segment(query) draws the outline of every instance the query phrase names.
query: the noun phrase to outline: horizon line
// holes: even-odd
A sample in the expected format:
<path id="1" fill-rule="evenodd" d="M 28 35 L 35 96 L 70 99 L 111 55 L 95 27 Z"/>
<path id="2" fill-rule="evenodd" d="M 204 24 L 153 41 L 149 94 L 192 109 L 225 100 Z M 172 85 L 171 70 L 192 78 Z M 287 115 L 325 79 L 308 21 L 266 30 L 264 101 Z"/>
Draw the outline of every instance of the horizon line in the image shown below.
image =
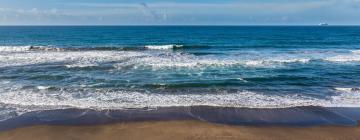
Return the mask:
<path id="1" fill-rule="evenodd" d="M 0 25 L 1 26 L 319 26 L 323 27 L 330 26 L 360 26 L 360 24 L 331 24 L 324 26 L 323 26 L 316 24 L 296 24 L 292 25 L 274 24 L 246 24 L 242 25 L 222 24 L 213 24 L 215 25 L 209 24 L 171 24 L 167 25 L 151 24 L 135 24 L 131 25 L 125 24 L 87 24 L 58 24 L 60 25 L 53 24 L 55 25 L 49 24 L 14 24 L 16 25 L 8 24 L 10 25 L 3 24 L 5 25 Z"/>

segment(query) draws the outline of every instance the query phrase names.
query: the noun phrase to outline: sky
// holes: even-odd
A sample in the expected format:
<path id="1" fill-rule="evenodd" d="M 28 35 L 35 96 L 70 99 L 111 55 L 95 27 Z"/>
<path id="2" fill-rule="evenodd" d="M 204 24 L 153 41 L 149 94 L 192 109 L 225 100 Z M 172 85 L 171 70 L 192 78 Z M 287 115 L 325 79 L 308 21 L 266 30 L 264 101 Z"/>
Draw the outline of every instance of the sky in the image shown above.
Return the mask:
<path id="1" fill-rule="evenodd" d="M 324 22 L 333 25 L 360 25 L 360 0 L 0 0 L 0 25 L 316 25 Z"/>

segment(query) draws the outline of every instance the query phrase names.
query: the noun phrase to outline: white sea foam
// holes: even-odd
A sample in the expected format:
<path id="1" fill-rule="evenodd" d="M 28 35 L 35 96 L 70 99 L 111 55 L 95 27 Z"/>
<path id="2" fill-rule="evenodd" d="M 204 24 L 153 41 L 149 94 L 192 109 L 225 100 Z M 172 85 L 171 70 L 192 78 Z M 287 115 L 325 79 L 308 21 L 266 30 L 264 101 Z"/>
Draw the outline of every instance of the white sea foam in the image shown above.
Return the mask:
<path id="1" fill-rule="evenodd" d="M 249 66 L 276 66 L 276 64 L 280 64 L 293 63 L 307 63 L 312 59 L 306 58 L 285 58 L 281 59 L 275 58 L 274 59 L 258 60 L 251 60 L 245 61 L 245 64 Z"/>
<path id="2" fill-rule="evenodd" d="M 3 92 L 0 96 L 0 104 L 5 104 L 14 106 L 29 107 L 33 109 L 58 109 L 70 107 L 81 108 L 104 109 L 142 108 L 147 107 L 160 107 L 183 106 L 195 106 L 202 105 L 211 106 L 234 107 L 263 108 L 281 108 L 301 106 L 313 106 L 336 107 L 360 107 L 360 93 L 339 93 L 336 95 L 329 98 L 320 99 L 307 96 L 294 94 L 292 95 L 270 95 L 246 91 L 241 91 L 234 93 L 220 92 L 215 94 L 205 93 L 193 93 L 171 94 L 148 93 L 144 93 L 132 91 L 112 91 L 102 90 L 98 90 L 83 92 L 77 91 L 77 92 L 55 91 L 57 92 L 45 91 L 36 92 L 29 90 L 22 90 Z"/>
<path id="3" fill-rule="evenodd" d="M 40 90 L 45 90 L 51 88 L 51 86 L 37 86 L 36 88 Z"/>
<path id="4" fill-rule="evenodd" d="M 42 64 L 50 64 L 54 63 L 61 64 L 69 68 L 82 67 L 95 67 L 102 63 L 109 62 L 116 62 L 111 64 L 116 68 L 121 69 L 125 67 L 127 68 L 131 67 L 135 69 L 146 67 L 151 67 L 152 69 L 175 68 L 193 68 L 200 69 L 210 67 L 231 67 L 236 66 L 259 67 L 278 67 L 290 63 L 309 63 L 313 58 L 334 62 L 347 62 L 360 61 L 360 54 L 356 53 L 343 54 L 331 57 L 324 57 L 324 58 L 308 55 L 304 56 L 296 54 L 266 56 L 254 57 L 256 58 L 234 55 L 230 55 L 222 57 L 212 56 L 211 55 L 199 56 L 184 53 L 163 51 L 95 51 L 97 50 L 89 51 L 63 51 L 59 49 L 46 48 L 42 50 L 58 50 L 56 51 L 27 51 L 21 52 L 21 50 L 28 50 L 28 46 L 16 51 L 18 49 L 11 49 L 10 53 L 4 52 L 0 56 L 0 67 L 13 66 L 20 66 Z"/>
<path id="5" fill-rule="evenodd" d="M 243 78 L 239 78 L 241 77 L 235 79 L 237 79 L 237 80 L 245 82 L 249 82 Z"/>
<path id="6" fill-rule="evenodd" d="M 65 67 L 70 68 L 79 68 L 92 67 L 99 66 L 95 64 L 89 64 L 83 63 L 85 64 L 73 64 L 65 65 Z"/>
<path id="7" fill-rule="evenodd" d="M 331 57 L 325 58 L 325 60 L 333 62 L 359 62 L 360 60 L 360 50 L 352 50 L 354 51 L 350 51 L 352 52 L 348 54 L 344 54 Z"/>
<path id="8" fill-rule="evenodd" d="M 341 104 L 342 106 L 359 107 L 360 101 L 360 88 L 336 88 L 334 89 L 338 92 L 338 96 L 334 96 L 333 95 L 332 100 L 338 101 L 333 103 L 335 104 L 334 105 L 342 103 Z"/>
<path id="9" fill-rule="evenodd" d="M 64 49 L 59 48 L 44 46 L 0 46 L 0 52 L 20 52 L 37 51 L 61 51 Z"/>
<path id="10" fill-rule="evenodd" d="M 107 62 L 115 62 L 113 66 L 120 69 L 130 66 L 134 68 L 145 67 L 150 67 L 154 69 L 171 68 L 177 67 L 180 68 L 195 68 L 218 67 L 240 66 L 259 67 L 273 67 L 288 63 L 306 63 L 311 59 L 303 58 L 265 58 L 257 60 L 248 59 L 244 59 L 240 57 L 230 56 L 222 58 L 211 56 L 197 56 L 189 54 L 174 52 L 166 52 L 158 51 L 160 52 L 144 51 L 48 51 L 40 52 L 36 51 L 32 52 L 12 53 L 3 53 L 0 57 L 0 67 L 13 66 L 18 66 L 42 64 L 62 64 L 68 68 L 81 67 L 88 67 L 97 66 L 100 64 Z"/>
<path id="11" fill-rule="evenodd" d="M 132 52 L 100 51 L 82 51 L 84 52 L 76 51 L 59 51 L 61 52 L 55 51 L 50 51 L 48 52 L 37 52 L 15 53 L 8 53 L 0 55 L 0 67 L 13 66 L 20 66 L 29 65 L 42 64 L 47 63 L 45 64 L 61 63 L 65 65 L 63 66 L 70 67 L 75 67 L 94 66 L 98 63 L 101 63 L 111 61 L 119 61 L 130 58 L 138 56 L 145 56 L 141 53 Z"/>
<path id="12" fill-rule="evenodd" d="M 312 59 L 308 58 L 297 58 L 293 59 L 284 59 L 276 60 L 272 60 L 273 62 L 286 63 L 294 63 L 298 62 L 303 63 L 307 63 Z"/>
<path id="13" fill-rule="evenodd" d="M 360 60 L 360 55 L 337 55 L 339 56 L 330 57 L 325 59 L 325 60 L 335 62 L 359 62 Z"/>
<path id="14" fill-rule="evenodd" d="M 352 50 L 351 52 L 353 53 L 360 54 L 360 50 Z"/>
<path id="15" fill-rule="evenodd" d="M 184 45 L 176 45 L 170 44 L 172 45 L 148 45 L 144 47 L 148 49 L 163 50 L 176 48 L 179 48 L 183 46 Z"/>
<path id="16" fill-rule="evenodd" d="M 20 52 L 29 51 L 31 47 L 32 46 L 0 46 L 0 52 Z"/>
<path id="17" fill-rule="evenodd" d="M 284 55 L 280 54 L 276 55 L 260 57 L 256 57 L 256 59 L 251 59 L 251 57 L 235 56 L 230 55 L 222 58 L 220 58 L 209 56 L 197 56 L 183 53 L 162 51 L 158 52 L 136 51 L 68 51 L 64 51 L 64 49 L 44 46 L 0 46 L 0 53 L 2 53 L 0 57 L 0 64 L 4 64 L 1 66 L 22 65 L 27 65 L 43 63 L 62 62 L 69 63 L 64 66 L 71 68 L 74 67 L 86 67 L 97 66 L 97 63 L 108 61 L 116 61 L 129 59 L 129 64 L 139 64 L 142 66 L 147 65 L 155 68 L 168 67 L 192 67 L 215 66 L 228 66 L 241 65 L 255 67 L 275 67 L 289 63 L 307 63 L 314 59 L 320 59 L 333 62 L 360 62 L 360 50 L 354 50 L 347 54 L 335 55 L 338 53 L 330 52 L 325 52 L 325 54 L 310 53 L 305 55 L 300 55 L 295 53 Z M 159 50 L 166 49 L 170 49 L 178 47 L 182 47 L 182 45 L 150 45 L 145 47 L 149 49 Z M 327 57 L 331 54 L 336 56 Z M 120 67 L 121 65 L 115 65 Z"/>
<path id="18" fill-rule="evenodd" d="M 360 88 L 344 88 L 339 87 L 335 88 L 336 91 L 343 92 L 359 92 L 360 94 Z"/>

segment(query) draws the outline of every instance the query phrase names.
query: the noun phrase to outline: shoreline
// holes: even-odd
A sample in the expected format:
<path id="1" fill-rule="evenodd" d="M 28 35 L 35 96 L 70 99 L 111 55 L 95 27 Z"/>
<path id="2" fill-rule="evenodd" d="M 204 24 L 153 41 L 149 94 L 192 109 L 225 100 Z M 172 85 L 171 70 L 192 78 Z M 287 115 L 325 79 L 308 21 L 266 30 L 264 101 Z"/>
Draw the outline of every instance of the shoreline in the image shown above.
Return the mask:
<path id="1" fill-rule="evenodd" d="M 192 106 L 188 107 L 163 107 L 154 109 L 154 108 L 131 109 L 115 110 L 103 110 L 81 109 L 72 108 L 68 109 L 49 110 L 29 112 L 0 122 L 0 132 L 25 127 L 43 125 L 61 125 L 76 126 L 81 125 L 85 126 L 90 125 L 97 125 L 123 123 L 127 123 L 153 121 L 199 121 L 217 124 L 221 124 L 237 126 L 274 126 L 297 127 L 328 126 L 357 126 L 360 119 L 360 108 L 331 108 L 315 106 L 311 106 L 284 108 L 246 108 L 224 107 L 200 106 Z"/>
<path id="2" fill-rule="evenodd" d="M 30 140 L 61 140 L 65 139 L 84 140 L 100 140 L 104 139 L 109 140 L 114 140 L 118 139 L 127 140 L 186 140 L 196 140 L 219 139 L 234 140 L 232 139 L 253 140 L 286 140 L 290 139 L 295 140 L 301 140 L 305 139 L 310 140 L 354 140 L 360 137 L 360 126 L 347 127 L 343 126 L 314 126 L 310 127 L 280 126 L 239 126 L 219 124 L 215 124 L 206 122 L 191 120 L 185 120 L 181 121 L 151 121 L 129 122 L 95 125 L 78 126 L 52 125 L 39 125 L 14 129 L 12 130 L 0 132 L 0 140 L 21 140 L 25 139 Z"/>

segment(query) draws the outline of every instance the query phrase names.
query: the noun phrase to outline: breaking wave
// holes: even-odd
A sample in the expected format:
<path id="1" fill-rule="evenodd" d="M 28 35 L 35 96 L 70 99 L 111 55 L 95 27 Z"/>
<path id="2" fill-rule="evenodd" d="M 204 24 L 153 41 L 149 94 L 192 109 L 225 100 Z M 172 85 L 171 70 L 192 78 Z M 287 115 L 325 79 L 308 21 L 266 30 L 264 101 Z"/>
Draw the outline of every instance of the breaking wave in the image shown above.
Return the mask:
<path id="1" fill-rule="evenodd" d="M 360 60 L 360 50 L 352 50 L 354 51 L 350 51 L 352 52 L 348 54 L 344 54 L 331 57 L 325 58 L 325 60 L 333 62 L 359 62 Z"/>
<path id="2" fill-rule="evenodd" d="M 360 50 L 352 50 L 351 52 L 356 54 L 360 54 Z"/>
<path id="3" fill-rule="evenodd" d="M 335 88 L 336 91 L 341 92 L 356 92 L 360 93 L 360 88 L 343 88 L 337 87 L 339 88 Z"/>
<path id="4" fill-rule="evenodd" d="M 310 61 L 310 59 L 297 58 L 284 60 L 280 59 L 256 60 L 243 60 L 230 57 L 221 59 L 208 56 L 195 56 L 190 54 L 176 53 L 156 53 L 140 52 L 118 51 L 86 51 L 82 52 L 43 52 L 23 53 L 9 54 L 0 56 L 0 67 L 13 66 L 18 66 L 42 64 L 62 64 L 68 68 L 79 67 L 88 67 L 97 66 L 104 63 L 113 62 L 113 66 L 117 68 L 132 66 L 135 68 L 143 67 L 162 68 L 172 68 L 176 67 L 181 68 L 191 68 L 214 67 L 244 66 L 259 67 L 271 67 L 289 63 L 306 63 Z"/>
<path id="5" fill-rule="evenodd" d="M 10 91 L 0 94 L 0 104 L 6 104 L 10 106 L 14 106 L 26 108 L 29 112 L 30 108 L 37 109 L 52 109 L 75 108 L 108 109 L 117 109 L 153 107 L 193 106 L 210 106 L 233 107 L 260 108 L 282 108 L 302 106 L 344 107 L 359 107 L 360 94 L 359 92 L 339 93 L 328 98 L 323 98 L 321 99 L 303 95 L 297 94 L 279 95 L 258 93 L 247 91 L 230 92 L 224 91 L 220 91 L 216 93 L 188 93 L 170 94 L 146 93 L 135 91 L 125 91 L 100 89 L 89 91 L 76 91 L 70 92 L 66 90 L 54 91 L 47 91 L 48 87 L 43 87 L 40 91 L 34 90 L 22 90 Z"/>
<path id="6" fill-rule="evenodd" d="M 195 68 L 218 67 L 232 67 L 236 66 L 257 67 L 278 67 L 287 64 L 296 63 L 305 64 L 313 61 L 320 60 L 332 62 L 360 62 L 360 53 L 356 50 L 346 54 L 342 54 L 334 56 L 322 55 L 326 57 L 318 57 L 320 52 L 312 53 L 311 52 L 304 54 L 300 50 L 298 54 L 293 52 L 286 54 L 275 54 L 271 55 L 265 54 L 246 54 L 246 52 L 241 52 L 245 55 L 231 55 L 220 57 L 212 55 L 196 55 L 189 53 L 170 51 L 149 51 L 139 48 L 119 48 L 115 47 L 105 48 L 100 47 L 94 48 L 61 48 L 42 46 L 0 46 L 0 67 L 45 64 L 50 64 L 54 63 L 61 64 L 68 68 L 74 68 L 95 67 L 111 62 L 112 67 L 121 69 L 124 67 L 140 68 L 149 67 L 156 69 L 167 68 Z M 176 47 L 182 47 L 182 45 L 161 45 L 157 46 L 146 46 L 146 48 L 155 50 L 170 49 Z"/>
<path id="7" fill-rule="evenodd" d="M 0 46 L 0 52 L 20 52 L 37 51 L 61 51 L 64 49 L 54 47 L 42 46 Z"/>
<path id="8" fill-rule="evenodd" d="M 190 93 L 170 94 L 148 93 L 133 91 L 112 90 L 100 89 L 89 91 L 73 91 L 63 90 L 51 91 L 49 86 L 38 86 L 38 90 L 19 90 L 3 92 L 0 95 L 0 107 L 5 110 L 0 111 L 0 121 L 9 119 L 28 112 L 37 111 L 73 108 L 102 110 L 113 109 L 139 109 L 146 108 L 169 107 L 207 106 L 222 107 L 234 107 L 257 108 L 283 108 L 305 106 L 339 107 L 360 107 L 360 92 L 340 92 L 333 96 L 329 96 L 328 98 L 318 98 L 310 97 L 305 95 L 297 94 L 279 95 L 258 93 L 249 91 L 240 91 L 234 92 L 220 91 L 216 93 Z"/>
<path id="9" fill-rule="evenodd" d="M 149 49 L 160 50 L 164 50 L 169 49 L 180 48 L 184 46 L 182 45 L 175 45 L 172 44 L 168 45 L 149 45 L 145 46 L 145 48 Z"/>
<path id="10" fill-rule="evenodd" d="M 105 63 L 110 63 L 116 68 L 131 67 L 135 68 L 144 67 L 151 67 L 156 69 L 161 68 L 172 68 L 176 67 L 183 68 L 194 68 L 217 67 L 245 66 L 254 67 L 274 67 L 289 63 L 308 63 L 311 59 L 307 58 L 279 57 L 268 58 L 252 59 L 235 56 L 229 56 L 220 58 L 213 56 L 198 56 L 186 53 L 179 52 L 147 51 L 110 51 L 88 50 L 78 51 L 61 49 L 59 48 L 43 48 L 39 47 L 35 50 L 47 50 L 45 51 L 30 51 L 35 49 L 33 48 L 25 47 L 21 49 L 12 49 L 11 53 L 3 53 L 0 57 L 0 67 L 46 64 L 51 64 L 62 65 L 68 68 L 80 67 L 95 67 Z M 27 53 L 16 53 L 15 50 L 18 52 L 23 50 Z"/>

